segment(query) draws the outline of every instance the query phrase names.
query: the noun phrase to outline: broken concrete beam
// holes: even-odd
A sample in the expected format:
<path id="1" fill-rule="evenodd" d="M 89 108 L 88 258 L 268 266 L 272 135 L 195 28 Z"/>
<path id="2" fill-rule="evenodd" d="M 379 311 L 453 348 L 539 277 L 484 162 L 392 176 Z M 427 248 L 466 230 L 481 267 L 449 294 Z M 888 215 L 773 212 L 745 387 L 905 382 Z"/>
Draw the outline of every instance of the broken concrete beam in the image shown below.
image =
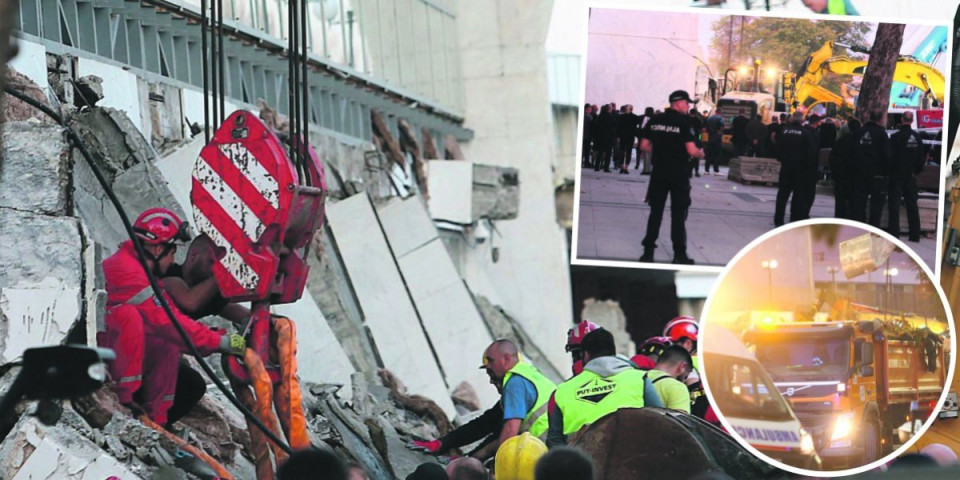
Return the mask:
<path id="1" fill-rule="evenodd" d="M 166 181 L 153 162 L 158 158 L 152 147 L 123 112 L 107 108 L 97 108 L 78 114 L 78 131 L 92 153 L 99 169 L 106 177 L 131 220 L 147 208 L 161 206 L 171 209 L 183 219 L 190 220 L 171 193 Z M 85 161 L 75 149 L 73 174 L 74 198 L 77 212 L 89 228 L 94 240 L 105 248 L 105 254 L 111 254 L 120 243 L 128 238 L 117 213 Z"/>
<path id="2" fill-rule="evenodd" d="M 400 141 L 404 151 L 412 155 L 414 160 L 414 170 L 418 186 L 422 194 L 425 198 L 429 198 L 429 194 L 425 161 L 420 152 L 420 147 L 414 130 L 406 120 L 400 119 L 398 123 L 400 134 Z"/>
<path id="3" fill-rule="evenodd" d="M 427 160 L 441 159 L 437 150 L 435 141 L 427 128 L 422 128 L 421 133 L 423 140 L 422 156 Z"/>
<path id="4" fill-rule="evenodd" d="M 32 416 L 24 415 L 0 445 L 0 478 L 8 478 L 14 480 L 68 478 L 82 480 L 96 480 L 110 478 L 135 480 L 141 477 L 128 469 L 124 464 L 72 429 L 59 426 L 49 427 L 44 425 Z"/>
<path id="5" fill-rule="evenodd" d="M 464 156 L 460 148 L 459 143 L 456 138 L 449 134 L 444 136 L 443 145 L 445 152 L 445 159 L 450 160 L 463 160 Z"/>
<path id="6" fill-rule="evenodd" d="M 96 106 L 96 103 L 103 98 L 103 80 L 99 76 L 93 75 L 88 75 L 78 79 L 74 84 L 76 96 L 74 98 L 75 106 L 79 108 L 85 106 Z"/>
<path id="7" fill-rule="evenodd" d="M 381 151 L 386 154 L 388 158 L 402 168 L 406 165 L 405 157 L 398 142 L 393 137 L 385 121 L 378 111 L 371 109 L 371 121 L 373 129 L 374 138 L 379 138 L 382 143 Z"/>
<path id="8" fill-rule="evenodd" d="M 31 122 L 13 121 L 2 125 L 4 163 L 0 173 L 0 207 L 4 207 L 50 215 L 65 215 L 70 204 L 70 173 L 69 150 L 63 128 L 54 124 L 40 124 Z"/>
<path id="9" fill-rule="evenodd" d="M 82 278 L 81 241 L 77 220 L 69 217 L 54 217 L 0 208 L 0 244 L 5 246 L 0 253 L 0 297 L 0 363 L 6 363 L 20 356 L 24 350 L 34 346 L 62 343 L 70 328 L 81 315 Z"/>
<path id="10" fill-rule="evenodd" d="M 485 218 L 492 220 L 507 220 L 516 218 L 519 210 L 520 192 L 518 173 L 516 168 L 480 164 L 474 163 L 473 168 L 472 212 L 474 220 Z"/>

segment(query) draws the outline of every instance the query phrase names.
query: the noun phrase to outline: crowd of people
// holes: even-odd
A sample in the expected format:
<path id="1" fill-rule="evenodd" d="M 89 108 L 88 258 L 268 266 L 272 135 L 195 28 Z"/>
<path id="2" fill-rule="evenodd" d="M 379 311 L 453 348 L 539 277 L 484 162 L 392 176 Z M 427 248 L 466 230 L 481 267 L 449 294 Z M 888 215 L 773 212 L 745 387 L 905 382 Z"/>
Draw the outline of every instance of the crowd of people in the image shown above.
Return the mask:
<path id="1" fill-rule="evenodd" d="M 776 159 L 780 164 L 774 223 L 777 227 L 787 222 L 786 207 L 790 203 L 789 221 L 808 219 L 814 202 L 818 182 L 829 177 L 834 185 L 834 217 L 866 222 L 900 237 L 900 206 L 905 207 L 908 223 L 908 241 L 918 242 L 921 234 L 916 176 L 922 172 L 929 158 L 937 156 L 937 149 L 925 146 L 923 138 L 913 127 L 914 113 L 907 110 L 900 118 L 900 124 L 888 127 L 898 130 L 890 136 L 882 124 L 884 114 L 876 113 L 864 123 L 853 117 L 842 119 L 801 112 L 775 115 L 766 122 L 759 116 L 742 113 L 726 122 L 715 110 L 706 116 L 693 107 L 695 103 L 685 91 L 675 91 L 669 98 L 669 107 L 664 112 L 647 107 L 642 115 L 633 114 L 633 105 L 585 105 L 582 138 L 582 167 L 611 173 L 611 165 L 621 174 L 627 174 L 636 149 L 634 169 L 651 176 L 645 200 L 651 210 L 643 243 L 644 251 L 639 261 L 652 263 L 667 196 L 671 198 L 671 235 L 675 264 L 694 264 L 687 254 L 685 222 L 690 205 L 690 177 L 700 177 L 700 160 L 704 159 L 704 173 L 718 175 L 723 153 L 723 135 L 729 133 L 733 157 L 763 157 Z M 822 149 L 830 149 L 828 165 L 820 165 Z M 884 209 L 888 214 L 888 223 L 881 227 Z"/>

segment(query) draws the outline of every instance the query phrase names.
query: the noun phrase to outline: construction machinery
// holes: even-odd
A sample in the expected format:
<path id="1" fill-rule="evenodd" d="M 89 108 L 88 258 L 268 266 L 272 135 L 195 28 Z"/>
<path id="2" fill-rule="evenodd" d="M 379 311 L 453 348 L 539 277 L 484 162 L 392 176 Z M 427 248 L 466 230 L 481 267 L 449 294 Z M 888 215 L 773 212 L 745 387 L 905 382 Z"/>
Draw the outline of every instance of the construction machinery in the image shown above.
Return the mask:
<path id="1" fill-rule="evenodd" d="M 833 41 L 827 41 L 817 50 L 810 54 L 791 81 L 784 80 L 784 84 L 793 84 L 793 88 L 784 89 L 784 101 L 794 110 L 802 107 L 808 110 L 820 104 L 832 104 L 838 107 L 845 105 L 854 109 L 854 100 L 857 92 L 853 89 L 837 94 L 821 86 L 824 76 L 828 72 L 841 75 L 861 76 L 865 73 L 868 61 L 861 59 L 852 59 L 846 56 L 834 56 L 834 46 L 844 47 L 858 53 L 869 54 L 870 50 L 864 47 L 841 44 Z M 943 103 L 945 87 L 945 79 L 942 73 L 930 64 L 909 56 L 899 56 L 892 81 L 915 88 L 929 97 L 939 105 Z M 900 92 L 895 91 L 891 95 L 891 106 L 896 106 L 895 94 L 899 96 Z"/>
<path id="2" fill-rule="evenodd" d="M 772 378 L 776 387 L 789 401 L 804 427 L 812 435 L 817 452 L 826 464 L 836 467 L 865 465 L 879 459 L 894 443 L 893 431 L 907 420 L 917 418 L 926 419 L 934 409 L 946 383 L 949 360 L 941 338 L 930 330 L 894 328 L 892 323 L 878 320 L 803 322 L 773 325 L 748 330 L 743 337 L 745 344 L 753 348 L 757 358 Z"/>

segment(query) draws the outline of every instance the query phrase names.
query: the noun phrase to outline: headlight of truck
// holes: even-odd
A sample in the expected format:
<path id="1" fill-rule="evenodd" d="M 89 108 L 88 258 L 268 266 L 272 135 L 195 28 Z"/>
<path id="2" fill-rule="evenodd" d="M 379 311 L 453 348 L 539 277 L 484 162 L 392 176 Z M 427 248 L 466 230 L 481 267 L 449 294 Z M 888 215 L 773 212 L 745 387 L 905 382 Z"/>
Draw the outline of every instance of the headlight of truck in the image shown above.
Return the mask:
<path id="1" fill-rule="evenodd" d="M 801 452 L 804 454 L 809 454 L 814 452 L 814 443 L 811 435 L 805 431 L 806 430 L 801 429 L 800 444 Z"/>
<path id="2" fill-rule="evenodd" d="M 835 440 L 848 437 L 852 435 L 854 429 L 853 420 L 853 413 L 845 413 L 837 416 L 832 429 L 831 440 Z"/>

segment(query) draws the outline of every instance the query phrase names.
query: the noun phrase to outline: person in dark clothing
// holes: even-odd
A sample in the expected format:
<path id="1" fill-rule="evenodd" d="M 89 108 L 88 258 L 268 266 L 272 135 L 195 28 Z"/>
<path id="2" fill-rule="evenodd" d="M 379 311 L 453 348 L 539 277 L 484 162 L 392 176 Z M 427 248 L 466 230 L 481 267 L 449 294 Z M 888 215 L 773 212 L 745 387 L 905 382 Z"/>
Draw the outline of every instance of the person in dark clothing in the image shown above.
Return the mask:
<path id="1" fill-rule="evenodd" d="M 594 162 L 594 170 L 598 171 L 602 169 L 606 172 L 610 172 L 609 167 L 613 153 L 613 149 L 615 138 L 615 119 L 611 113 L 609 105 L 604 105 L 596 121 L 594 128 L 593 137 L 597 150 L 597 155 Z"/>
<path id="2" fill-rule="evenodd" d="M 915 175 L 922 172 L 925 162 L 925 156 L 922 139 L 918 132 L 912 130 L 913 112 L 908 111 L 903 114 L 899 130 L 890 136 L 890 142 L 892 153 L 892 165 L 890 178 L 888 203 L 889 211 L 888 231 L 895 237 L 900 237 L 900 199 L 903 198 L 907 214 L 909 234 L 909 241 L 918 242 L 920 238 L 920 222 L 918 206 L 918 193 Z"/>
<path id="3" fill-rule="evenodd" d="M 589 103 L 584 106 L 582 141 L 582 151 L 581 155 L 582 159 L 582 167 L 592 167 L 591 157 L 594 116 L 592 113 L 592 107 Z"/>
<path id="4" fill-rule="evenodd" d="M 748 142 L 746 150 L 744 154 L 750 156 L 765 156 L 764 144 L 768 131 L 759 115 L 755 115 L 747 122 L 745 129 Z"/>
<path id="5" fill-rule="evenodd" d="M 652 262 L 668 193 L 671 200 L 671 238 L 674 250 L 674 264 L 693 264 L 693 260 L 688 257 L 686 249 L 686 234 L 685 223 L 691 200 L 690 194 L 689 157 L 704 158 L 704 151 L 696 147 L 696 135 L 688 114 L 691 100 L 687 92 L 678 89 L 669 96 L 671 107 L 663 114 L 654 116 L 646 126 L 641 145 L 642 150 L 652 152 L 653 166 L 648 193 L 649 202 L 651 210 L 648 220 L 646 235 L 643 241 L 644 251 L 639 261 Z"/>
<path id="6" fill-rule="evenodd" d="M 820 141 L 819 127 L 822 118 L 815 114 L 808 117 L 808 121 L 805 127 L 810 133 L 813 139 L 813 143 L 811 147 L 809 162 L 798 180 L 797 192 L 798 198 L 802 198 L 804 202 L 798 220 L 810 218 L 810 214 L 815 198 L 817 183 L 821 175 L 820 158 Z M 791 216 L 791 222 L 795 220 Z"/>
<path id="7" fill-rule="evenodd" d="M 803 211 L 806 205 L 806 201 L 801 183 L 810 170 L 812 154 L 815 148 L 815 139 L 810 130 L 802 126 L 803 114 L 797 111 L 790 119 L 788 124 L 783 126 L 780 133 L 776 138 L 779 155 L 780 169 L 779 182 L 775 208 L 774 223 L 778 227 L 784 224 L 785 210 L 789 199 L 791 203 L 791 210 L 790 221 L 805 219 Z"/>
<path id="8" fill-rule="evenodd" d="M 706 123 L 707 142 L 706 149 L 705 173 L 708 173 L 712 164 L 714 174 L 719 174 L 719 166 L 722 154 L 723 118 L 715 112 L 707 118 Z"/>
<path id="9" fill-rule="evenodd" d="M 732 142 L 734 150 L 734 156 L 740 157 L 746 155 L 746 151 L 749 144 L 749 140 L 747 136 L 747 125 L 749 121 L 742 111 L 739 115 L 732 120 Z"/>
<path id="10" fill-rule="evenodd" d="M 702 117 L 696 109 L 691 109 L 690 114 L 691 124 L 695 133 L 695 144 L 698 149 L 702 149 L 703 147 L 700 138 L 703 128 L 703 121 Z M 700 177 L 699 168 L 700 158 L 690 157 L 690 163 L 691 171 L 696 177 Z M 706 172 L 706 165 L 705 170 Z"/>
<path id="11" fill-rule="evenodd" d="M 821 123 L 818 128 L 820 136 L 820 144 L 819 148 L 832 148 L 835 146 L 837 138 L 837 127 L 832 117 L 826 117 Z"/>
<path id="12" fill-rule="evenodd" d="M 782 127 L 778 116 L 773 116 L 769 125 L 767 125 L 767 132 L 764 143 L 765 147 L 766 155 L 772 158 L 777 158 L 778 156 L 775 143 L 775 138 Z"/>
<path id="13" fill-rule="evenodd" d="M 855 154 L 858 173 L 855 185 L 852 220 L 863 221 L 869 200 L 869 214 L 866 219 L 869 224 L 879 228 L 883 208 L 885 203 L 884 192 L 889 183 L 890 161 L 891 154 L 888 135 L 879 122 L 883 119 L 883 112 L 875 112 L 870 115 L 870 120 L 861 129 L 855 143 Z"/>
<path id="14" fill-rule="evenodd" d="M 860 122 L 854 118 L 848 120 L 849 132 L 838 140 L 831 151 L 829 165 L 834 181 L 835 209 L 834 217 L 846 219 L 851 218 L 852 208 L 851 202 L 853 195 L 856 171 L 855 158 L 855 142 L 861 126 Z"/>
<path id="15" fill-rule="evenodd" d="M 640 169 L 641 158 L 643 161 L 643 170 L 641 171 L 641 175 L 648 175 L 652 172 L 651 157 L 650 152 L 645 152 L 638 149 L 637 154 L 637 159 L 635 169 Z M 646 125 L 655 114 L 653 107 L 646 107 L 643 115 L 638 120 L 638 128 L 637 137 L 642 140 L 643 131 Z"/>
<path id="16" fill-rule="evenodd" d="M 163 281 L 164 289 L 181 311 L 195 320 L 212 315 L 220 315 L 235 323 L 239 324 L 251 318 L 249 310 L 237 304 L 231 303 L 221 296 L 212 269 L 215 262 L 222 258 L 222 252 L 207 235 L 200 235 L 192 241 L 183 264 L 172 264 L 165 273 Z M 206 380 L 182 358 L 179 363 L 176 387 L 173 403 L 167 413 L 167 428 L 172 427 L 175 422 L 185 416 L 202 398 L 206 391 Z"/>
<path id="17" fill-rule="evenodd" d="M 618 136 L 620 157 L 618 159 L 619 173 L 624 174 L 630 173 L 628 170 L 637 132 L 637 126 L 639 121 L 639 117 L 633 113 L 633 105 L 625 105 L 623 110 L 617 119 L 617 130 Z"/>

